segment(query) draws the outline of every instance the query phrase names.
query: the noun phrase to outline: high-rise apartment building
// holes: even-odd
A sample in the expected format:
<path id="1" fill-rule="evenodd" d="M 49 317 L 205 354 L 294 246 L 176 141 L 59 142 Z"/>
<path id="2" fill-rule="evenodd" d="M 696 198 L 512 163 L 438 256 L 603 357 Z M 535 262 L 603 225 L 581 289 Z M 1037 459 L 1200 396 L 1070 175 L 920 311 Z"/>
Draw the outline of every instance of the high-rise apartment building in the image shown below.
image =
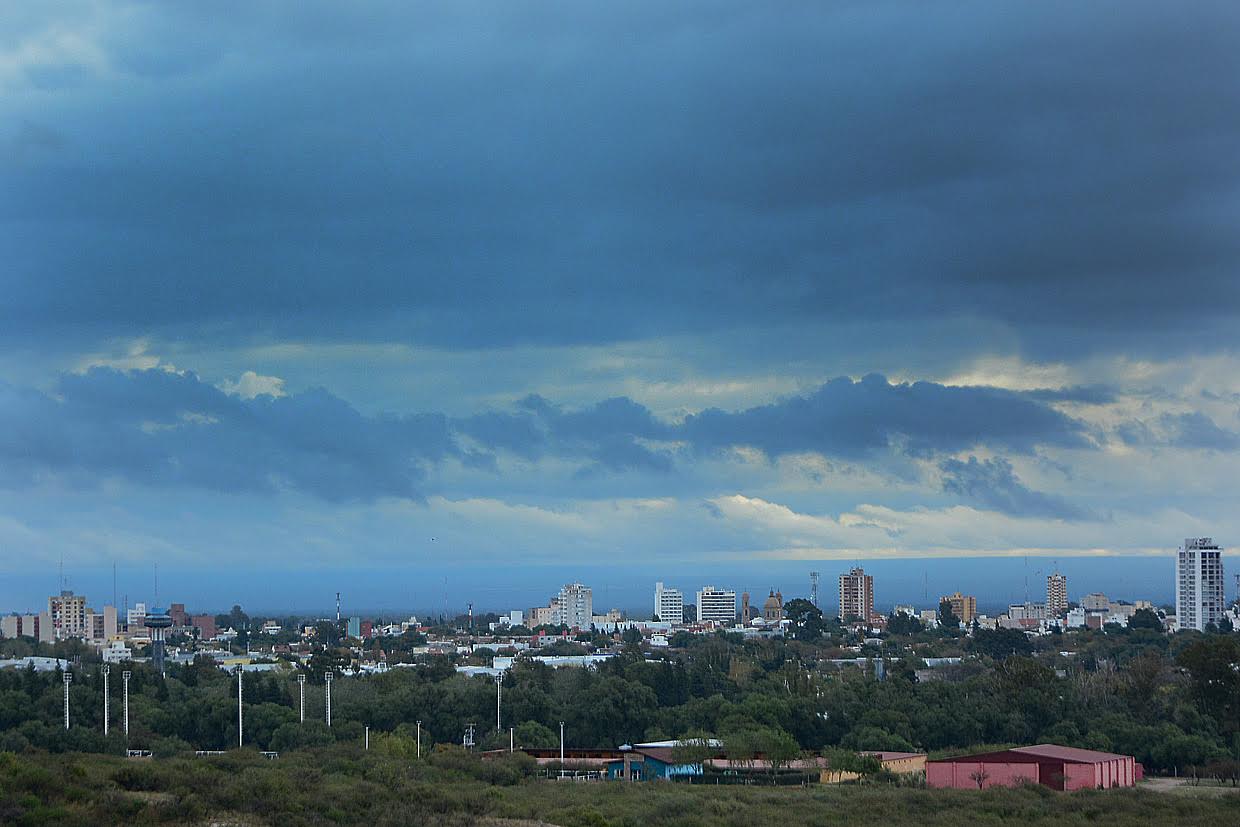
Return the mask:
<path id="1" fill-rule="evenodd" d="M 718 589 L 708 584 L 696 594 L 697 603 L 696 607 L 698 623 L 713 622 L 723 624 L 733 624 L 736 619 L 736 592 L 732 590 Z"/>
<path id="2" fill-rule="evenodd" d="M 1224 577 L 1220 546 L 1215 543 L 1212 538 L 1187 538 L 1177 554 L 1176 575 L 1176 606 L 1177 624 L 1180 629 L 1195 629 L 1202 632 L 1208 624 L 1217 623 L 1223 616 L 1225 605 Z"/>
<path id="3" fill-rule="evenodd" d="M 684 607 L 684 599 L 683 594 L 679 589 L 667 588 L 661 581 L 656 583 L 655 594 L 654 614 L 660 621 L 679 625 L 683 623 Z"/>
<path id="4" fill-rule="evenodd" d="M 973 595 L 963 595 L 958 591 L 951 595 L 942 597 L 940 603 L 945 602 L 949 603 L 953 614 L 959 621 L 968 624 L 977 616 L 976 599 Z"/>
<path id="5" fill-rule="evenodd" d="M 863 568 L 852 568 L 850 572 L 839 576 L 839 617 L 842 620 L 852 616 L 868 621 L 874 611 L 873 577 L 865 574 Z"/>
<path id="6" fill-rule="evenodd" d="M 579 583 L 574 583 L 563 586 L 552 605 L 554 610 L 553 623 L 565 625 L 571 628 L 586 629 L 590 627 L 593 615 L 592 598 L 592 589 Z"/>
<path id="7" fill-rule="evenodd" d="M 1047 577 L 1046 600 L 1045 606 L 1048 616 L 1052 618 L 1059 618 L 1064 616 L 1068 610 L 1067 577 L 1059 572 L 1055 572 Z"/>
<path id="8" fill-rule="evenodd" d="M 51 617 L 55 636 L 60 639 L 88 634 L 86 616 L 87 612 L 85 595 L 76 595 L 70 590 L 63 590 L 59 595 L 48 597 L 48 612 Z"/>

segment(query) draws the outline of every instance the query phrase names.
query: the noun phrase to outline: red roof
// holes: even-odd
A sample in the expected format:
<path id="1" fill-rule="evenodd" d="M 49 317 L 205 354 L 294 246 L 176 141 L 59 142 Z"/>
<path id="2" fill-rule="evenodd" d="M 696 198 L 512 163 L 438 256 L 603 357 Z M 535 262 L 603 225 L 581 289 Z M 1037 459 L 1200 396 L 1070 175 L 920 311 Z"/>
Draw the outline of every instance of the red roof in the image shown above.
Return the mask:
<path id="1" fill-rule="evenodd" d="M 1122 755 L 1098 751 L 1047 744 L 1019 748 L 1015 751 L 1033 755 L 1067 761 L 1073 763 L 1093 763 L 1131 757 Z"/>
<path id="2" fill-rule="evenodd" d="M 1046 744 L 978 754 L 957 756 L 928 763 L 979 762 L 1032 763 L 1059 762 L 1082 764 L 1090 764 L 1119 759 L 1131 759 L 1131 756 Z"/>

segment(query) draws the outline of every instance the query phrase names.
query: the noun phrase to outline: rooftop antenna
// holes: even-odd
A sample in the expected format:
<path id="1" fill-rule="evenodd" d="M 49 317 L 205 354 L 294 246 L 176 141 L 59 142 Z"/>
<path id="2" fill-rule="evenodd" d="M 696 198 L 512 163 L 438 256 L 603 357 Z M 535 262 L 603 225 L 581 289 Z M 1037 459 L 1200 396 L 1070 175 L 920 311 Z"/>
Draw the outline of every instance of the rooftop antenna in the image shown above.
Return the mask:
<path id="1" fill-rule="evenodd" d="M 63 591 L 65 586 L 64 570 L 63 565 L 63 550 L 59 557 L 58 577 L 59 583 L 58 591 Z"/>
<path id="2" fill-rule="evenodd" d="M 158 583 L 158 564 L 156 561 L 154 564 L 154 606 L 159 606 Z"/>
<path id="3" fill-rule="evenodd" d="M 341 594 L 338 590 L 336 593 L 336 622 L 339 623 L 341 619 Z"/>
<path id="4" fill-rule="evenodd" d="M 114 560 L 112 568 L 113 590 L 113 598 L 112 605 L 115 607 L 117 595 L 117 575 L 116 564 Z"/>
<path id="5" fill-rule="evenodd" d="M 468 627 L 471 634 L 473 630 L 473 603 L 469 602 L 467 605 L 468 623 Z"/>

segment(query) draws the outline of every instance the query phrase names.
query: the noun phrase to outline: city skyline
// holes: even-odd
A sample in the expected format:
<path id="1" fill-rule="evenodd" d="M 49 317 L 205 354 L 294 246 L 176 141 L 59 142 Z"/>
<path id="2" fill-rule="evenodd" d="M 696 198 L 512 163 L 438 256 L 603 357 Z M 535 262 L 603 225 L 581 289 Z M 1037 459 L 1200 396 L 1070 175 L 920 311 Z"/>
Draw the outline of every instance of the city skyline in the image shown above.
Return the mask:
<path id="1" fill-rule="evenodd" d="M 219 17 L 181 5 L 80 3 L 70 12 L 40 5 L 8 12 L 1 52 L 0 210 L 0 572 L 8 581 L 66 567 L 224 571 L 242 580 L 276 572 L 323 572 L 314 593 L 332 593 L 331 572 L 352 568 L 409 578 L 451 561 L 458 581 L 537 564 L 570 574 L 580 561 L 611 561 L 635 571 L 798 565 L 808 570 L 907 559 L 1156 557 L 1171 567 L 1180 537 L 1240 538 L 1240 497 L 1230 483 L 1240 458 L 1240 299 L 1235 238 L 1237 49 L 1235 5 L 1203 4 L 1194 16 L 1160 4 L 1030 6 L 811 5 L 770 16 L 743 2 L 687 8 L 556 6 L 554 11 L 377 5 L 341 16 L 331 5 L 308 4 L 293 27 L 258 3 Z M 892 26 L 918 36 L 892 49 Z"/>

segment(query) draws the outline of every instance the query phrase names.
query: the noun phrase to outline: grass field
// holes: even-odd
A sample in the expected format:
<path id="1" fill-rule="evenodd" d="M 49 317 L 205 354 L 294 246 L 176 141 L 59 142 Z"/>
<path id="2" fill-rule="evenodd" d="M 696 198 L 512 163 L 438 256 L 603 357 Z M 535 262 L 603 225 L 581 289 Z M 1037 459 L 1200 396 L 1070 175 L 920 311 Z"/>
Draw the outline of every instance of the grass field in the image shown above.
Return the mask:
<path id="1" fill-rule="evenodd" d="M 189 825 L 367 825 L 527 825 L 656 827 L 663 825 L 868 825 L 914 824 L 932 826 L 1131 824 L 1135 825 L 1232 824 L 1240 822 L 1240 793 L 1213 791 L 1213 795 L 1167 794 L 1144 789 L 1064 794 L 1038 788 L 983 791 L 943 791 L 875 785 L 795 788 L 688 785 L 656 782 L 632 784 L 556 782 L 525 777 L 528 767 L 513 761 L 485 766 L 471 757 L 452 756 L 419 763 L 373 753 L 294 753 L 272 762 L 245 751 L 212 758 L 174 758 L 154 761 L 81 754 L 0 754 L 0 825 L 184 824 Z"/>

